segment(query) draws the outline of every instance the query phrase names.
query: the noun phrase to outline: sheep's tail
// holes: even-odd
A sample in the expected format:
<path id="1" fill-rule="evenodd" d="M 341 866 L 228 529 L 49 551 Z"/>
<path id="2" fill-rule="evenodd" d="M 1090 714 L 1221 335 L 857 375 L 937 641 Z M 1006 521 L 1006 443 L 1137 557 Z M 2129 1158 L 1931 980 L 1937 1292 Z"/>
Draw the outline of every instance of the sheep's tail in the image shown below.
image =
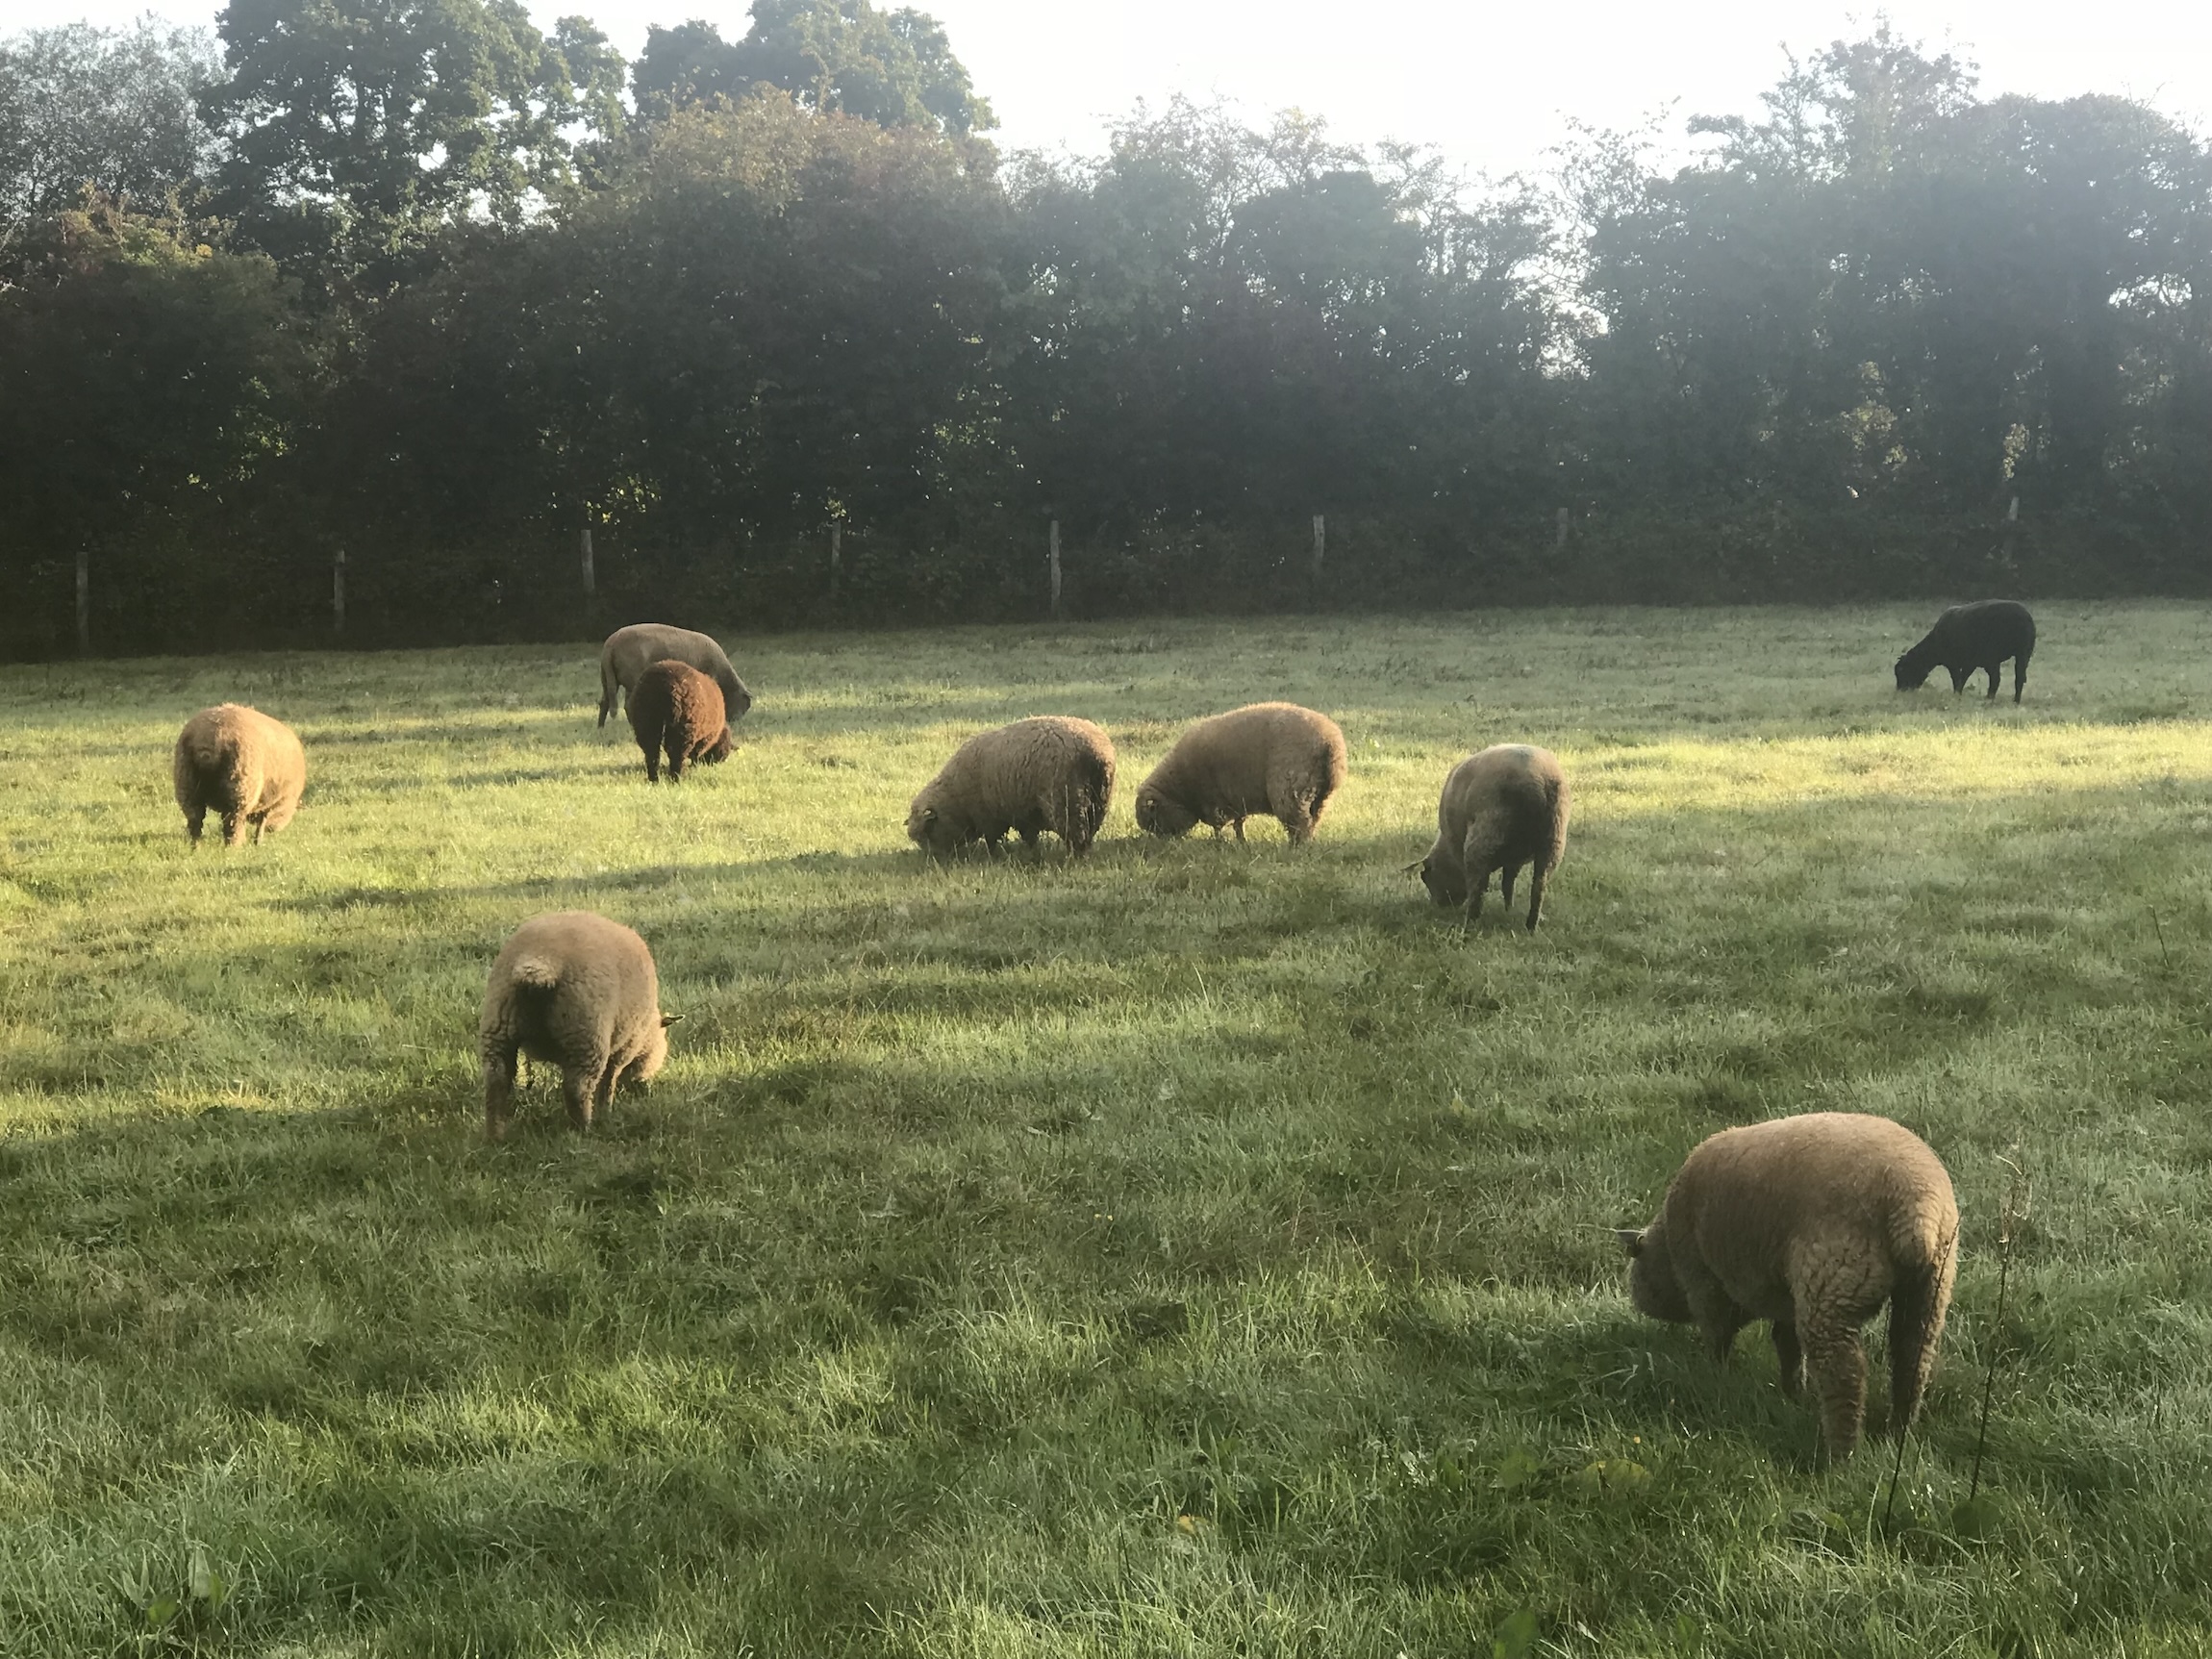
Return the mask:
<path id="1" fill-rule="evenodd" d="M 511 981 L 518 992 L 539 994 L 548 994 L 557 988 L 560 980 L 559 963 L 537 957 L 522 957 L 513 964 L 510 970 Z"/>
<path id="2" fill-rule="evenodd" d="M 1891 1368 L 1891 1425 L 1898 1433 L 1911 1424 L 1916 1416 L 1934 1364 L 1955 1279 L 1957 1257 L 1957 1235 L 1955 1222 L 1918 1242 L 1928 1254 L 1910 1261 L 1899 1273 L 1892 1292 L 1889 1329 Z"/>

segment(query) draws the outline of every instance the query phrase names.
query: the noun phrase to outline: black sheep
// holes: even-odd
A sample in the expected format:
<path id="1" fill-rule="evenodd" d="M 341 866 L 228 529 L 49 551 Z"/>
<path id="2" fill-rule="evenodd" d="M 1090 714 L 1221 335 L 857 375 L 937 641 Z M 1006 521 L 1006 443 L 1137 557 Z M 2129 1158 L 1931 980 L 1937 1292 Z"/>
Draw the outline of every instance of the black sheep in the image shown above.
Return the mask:
<path id="1" fill-rule="evenodd" d="M 2014 662 L 2014 702 L 2020 703 L 2028 663 L 2036 641 L 2036 625 L 2025 605 L 2011 600 L 1985 600 L 1954 606 L 1943 612 L 1927 635 L 1897 660 L 1895 670 L 1898 690 L 1918 690 L 1934 667 L 1943 666 L 1950 673 L 1955 692 L 1962 691 L 1968 679 L 1977 668 L 1988 673 L 1988 697 L 1995 699 L 1998 690 L 2000 665 L 2009 658 Z"/>

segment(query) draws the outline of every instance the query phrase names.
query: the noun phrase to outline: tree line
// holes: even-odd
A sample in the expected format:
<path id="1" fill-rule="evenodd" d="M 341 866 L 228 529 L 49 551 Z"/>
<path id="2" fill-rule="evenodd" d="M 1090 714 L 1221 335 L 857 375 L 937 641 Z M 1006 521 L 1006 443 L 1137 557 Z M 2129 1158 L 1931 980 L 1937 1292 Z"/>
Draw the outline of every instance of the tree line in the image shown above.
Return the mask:
<path id="1" fill-rule="evenodd" d="M 1131 114 L 1095 157 L 1001 154 L 991 110 L 932 18 L 858 0 L 758 0 L 742 39 L 696 21 L 655 30 L 630 63 L 580 16 L 540 33 L 517 0 L 231 0 L 214 38 L 160 26 L 33 30 L 0 45 L 0 653 L 68 651 L 81 624 L 103 651 L 345 638 L 381 642 L 574 635 L 646 615 L 742 625 L 1315 606 L 1896 596 L 1990 591 L 2203 591 L 2212 564 L 2212 153 L 2191 130 L 2124 97 L 1980 99 L 1970 66 L 1878 30 L 1788 63 L 1756 118 L 1695 119 L 1696 160 L 1661 166 L 1650 135 L 1584 132 L 1545 177 L 1468 182 L 1419 147 L 1346 147 L 1296 111 L 1261 124 L 1184 99 Z"/>

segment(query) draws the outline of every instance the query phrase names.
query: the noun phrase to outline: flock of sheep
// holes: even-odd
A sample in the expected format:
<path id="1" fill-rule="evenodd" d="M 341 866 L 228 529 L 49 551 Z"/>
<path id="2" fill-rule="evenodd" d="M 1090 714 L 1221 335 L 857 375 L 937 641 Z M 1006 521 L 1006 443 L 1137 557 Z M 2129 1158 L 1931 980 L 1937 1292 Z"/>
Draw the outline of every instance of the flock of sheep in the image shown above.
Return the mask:
<path id="1" fill-rule="evenodd" d="M 1860 1327 L 1889 1306 L 1892 1430 L 1910 1426 L 1933 1364 L 1956 1272 L 1959 1219 L 1948 1176 L 1933 1150 L 1904 1127 L 1880 1117 L 1821 1112 L 1722 1131 L 1691 1151 L 1649 1226 L 1621 1233 L 1634 1306 L 1650 1317 L 1696 1325 L 1719 1361 L 1746 1323 L 1769 1320 L 1786 1392 L 1796 1399 L 1810 1377 L 1830 1456 L 1848 1456 L 1862 1434 L 1866 1373 Z M 591 912 L 559 912 L 524 921 L 492 963 L 479 1026 L 489 1138 L 504 1137 L 521 1054 L 560 1067 L 570 1122 L 585 1130 L 623 1084 L 650 1080 L 668 1051 L 652 953 L 634 930 Z M 928 856 L 948 856 L 981 841 L 995 857 L 1012 831 L 1031 849 L 1049 831 L 1080 857 L 1097 837 L 1113 792 L 1117 757 L 1107 733 L 1087 719 L 1037 716 L 969 738 L 913 799 L 907 834 Z M 1345 742 L 1335 721 L 1310 709 L 1270 701 L 1215 716 L 1193 724 L 1138 789 L 1135 817 L 1143 832 L 1175 838 L 1201 823 L 1242 837 L 1246 817 L 1274 816 L 1296 844 L 1308 841 L 1346 772 Z M 1527 929 L 1538 928 L 1546 882 L 1564 856 L 1571 792 L 1555 755 L 1529 744 L 1498 744 L 1461 761 L 1443 782 L 1435 844 L 1416 866 L 1434 902 L 1477 917 L 1493 874 L 1509 907 L 1519 872 L 1530 870 Z M 730 726 L 753 701 L 716 641 L 689 630 L 646 623 L 617 630 L 601 651 L 601 727 L 621 696 L 651 781 L 731 753 Z M 230 845 L 289 822 L 305 787 L 305 751 L 290 728 L 253 709 L 227 703 L 193 715 L 174 746 L 175 792 L 195 846 L 213 810 Z M 2036 637 L 2032 617 L 2011 600 L 1952 607 L 1895 666 L 1900 691 L 1946 667 L 1957 691 L 1973 671 L 1986 671 L 1994 699 L 2003 661 L 2013 661 L 2016 703 Z"/>

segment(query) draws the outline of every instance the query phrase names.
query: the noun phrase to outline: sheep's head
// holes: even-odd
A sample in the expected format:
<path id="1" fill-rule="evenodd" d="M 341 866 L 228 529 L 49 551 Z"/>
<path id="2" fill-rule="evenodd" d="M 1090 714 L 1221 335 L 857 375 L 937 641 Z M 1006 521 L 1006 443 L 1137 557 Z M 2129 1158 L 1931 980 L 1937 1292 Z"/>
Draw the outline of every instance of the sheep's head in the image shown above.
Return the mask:
<path id="1" fill-rule="evenodd" d="M 1441 860 L 1432 852 L 1415 867 L 1429 893 L 1433 904 L 1440 907 L 1455 907 L 1464 905 L 1468 897 L 1464 871 Z"/>
<path id="2" fill-rule="evenodd" d="M 1135 806 L 1135 817 L 1139 828 L 1146 833 L 1169 838 L 1183 836 L 1198 821 L 1196 814 L 1148 786 L 1140 790 Z"/>
<path id="3" fill-rule="evenodd" d="M 942 857 L 955 853 L 967 838 L 925 795 L 917 798 L 910 809 L 907 826 L 908 837 L 927 854 Z"/>
<path id="4" fill-rule="evenodd" d="M 1925 682 L 1933 665 L 1920 660 L 1914 651 L 1908 651 L 1898 658 L 1895 666 L 1896 687 L 1900 691 L 1920 689 Z"/>
<path id="5" fill-rule="evenodd" d="M 1672 1322 L 1691 1322 L 1692 1314 L 1677 1278 L 1660 1222 L 1655 1221 L 1642 1231 L 1621 1230 L 1616 1234 L 1630 1261 L 1629 1289 L 1632 1305 L 1645 1316 Z"/>
<path id="6" fill-rule="evenodd" d="M 733 742 L 729 726 L 725 724 L 716 740 L 698 757 L 701 762 L 707 764 L 718 764 L 730 757 L 733 747 Z"/>
<path id="7" fill-rule="evenodd" d="M 753 700 L 745 685 L 734 673 L 720 687 L 723 692 L 727 718 L 733 723 L 742 718 L 749 709 Z"/>

